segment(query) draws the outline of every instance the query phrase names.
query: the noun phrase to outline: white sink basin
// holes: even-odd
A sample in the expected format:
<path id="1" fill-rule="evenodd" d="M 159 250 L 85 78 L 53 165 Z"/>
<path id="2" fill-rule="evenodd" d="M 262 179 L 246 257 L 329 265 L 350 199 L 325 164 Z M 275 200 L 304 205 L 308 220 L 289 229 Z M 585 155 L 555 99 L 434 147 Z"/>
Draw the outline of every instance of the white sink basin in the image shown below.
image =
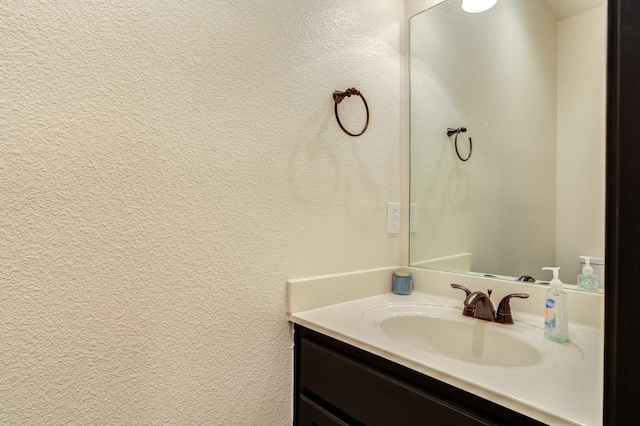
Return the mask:
<path id="1" fill-rule="evenodd" d="M 533 327 L 519 324 L 509 325 L 499 324 L 475 319 L 462 316 L 461 309 L 442 305 L 415 304 L 405 305 L 400 304 L 381 306 L 367 311 L 362 317 L 363 321 L 368 322 L 379 329 L 388 337 L 398 342 L 416 349 L 471 363 L 493 366 L 510 367 L 524 367 L 536 365 L 543 360 L 542 353 L 531 344 L 536 342 L 526 338 L 533 333 L 539 337 L 541 331 Z"/>
<path id="2" fill-rule="evenodd" d="M 522 341 L 496 329 L 496 325 L 485 321 L 476 320 L 472 323 L 447 319 L 423 316 L 406 315 L 387 318 L 380 323 L 380 328 L 390 337 L 404 344 L 412 346 L 417 349 L 443 355 L 451 358 L 474 363 L 507 367 L 519 367 L 535 365 L 542 360 L 542 354 L 532 346 Z"/>

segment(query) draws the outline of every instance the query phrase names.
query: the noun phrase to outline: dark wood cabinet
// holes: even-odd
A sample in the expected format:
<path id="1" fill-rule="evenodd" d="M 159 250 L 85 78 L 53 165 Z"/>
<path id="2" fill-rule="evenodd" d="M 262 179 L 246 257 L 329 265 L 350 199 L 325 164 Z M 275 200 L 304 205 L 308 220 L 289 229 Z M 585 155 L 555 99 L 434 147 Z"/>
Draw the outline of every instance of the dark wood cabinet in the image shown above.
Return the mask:
<path id="1" fill-rule="evenodd" d="M 297 424 L 301 426 L 347 426 L 350 424 L 343 421 L 335 415 L 307 398 L 303 395 L 300 395 L 298 403 L 299 412 L 298 417 L 300 419 Z"/>
<path id="2" fill-rule="evenodd" d="M 295 324 L 295 340 L 294 425 L 301 426 L 363 425 L 370 426 L 437 425 L 458 426 L 499 425 L 541 425 L 544 424 L 511 410 L 395 363 L 301 326 Z"/>

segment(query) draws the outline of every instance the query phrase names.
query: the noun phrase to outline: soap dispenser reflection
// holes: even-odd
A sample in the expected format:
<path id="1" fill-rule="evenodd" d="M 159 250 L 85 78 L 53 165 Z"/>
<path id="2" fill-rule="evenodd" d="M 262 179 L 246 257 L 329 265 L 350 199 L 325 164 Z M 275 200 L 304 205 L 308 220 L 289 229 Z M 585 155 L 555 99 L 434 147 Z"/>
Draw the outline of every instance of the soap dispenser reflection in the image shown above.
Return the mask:
<path id="1" fill-rule="evenodd" d="M 599 284 L 599 277 L 594 274 L 593 268 L 590 264 L 590 256 L 578 256 L 586 262 L 582 269 L 582 274 L 577 276 L 578 289 L 583 290 L 594 292 L 598 292 L 600 287 Z"/>

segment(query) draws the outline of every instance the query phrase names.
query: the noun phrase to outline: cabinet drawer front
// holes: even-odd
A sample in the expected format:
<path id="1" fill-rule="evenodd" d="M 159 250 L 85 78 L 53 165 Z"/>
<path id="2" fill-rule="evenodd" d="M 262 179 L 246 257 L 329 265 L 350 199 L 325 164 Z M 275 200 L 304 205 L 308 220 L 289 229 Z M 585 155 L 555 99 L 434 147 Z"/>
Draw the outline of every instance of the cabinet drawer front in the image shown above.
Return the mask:
<path id="1" fill-rule="evenodd" d="M 304 396 L 301 396 L 299 402 L 299 422 L 296 426 L 349 426 L 349 425 L 313 402 L 308 399 Z"/>
<path id="2" fill-rule="evenodd" d="M 358 421 L 368 426 L 436 425 L 459 426 L 488 425 L 492 424 L 476 416 L 393 378 L 334 352 L 306 339 L 302 339 L 301 346 L 300 384 L 302 393 L 310 392 L 338 409 L 347 413 Z"/>

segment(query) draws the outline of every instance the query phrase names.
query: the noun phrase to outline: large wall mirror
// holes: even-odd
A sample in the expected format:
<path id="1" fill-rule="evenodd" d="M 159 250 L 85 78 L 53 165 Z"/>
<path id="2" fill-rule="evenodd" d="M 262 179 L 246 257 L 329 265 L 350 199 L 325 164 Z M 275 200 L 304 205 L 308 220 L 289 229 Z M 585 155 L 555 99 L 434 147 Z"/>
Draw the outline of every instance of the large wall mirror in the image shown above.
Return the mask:
<path id="1" fill-rule="evenodd" d="M 590 256 L 598 272 L 604 257 L 605 199 L 606 0 L 499 0 L 493 8 L 481 13 L 467 13 L 461 9 L 462 0 L 446 0 L 410 18 L 411 146 L 411 198 L 410 266 L 515 279 L 527 276 L 546 283 L 552 275 L 541 267 L 559 266 L 561 281 L 574 285 L 581 269 L 580 256 Z M 467 131 L 448 135 L 447 129 L 463 128 Z"/>

